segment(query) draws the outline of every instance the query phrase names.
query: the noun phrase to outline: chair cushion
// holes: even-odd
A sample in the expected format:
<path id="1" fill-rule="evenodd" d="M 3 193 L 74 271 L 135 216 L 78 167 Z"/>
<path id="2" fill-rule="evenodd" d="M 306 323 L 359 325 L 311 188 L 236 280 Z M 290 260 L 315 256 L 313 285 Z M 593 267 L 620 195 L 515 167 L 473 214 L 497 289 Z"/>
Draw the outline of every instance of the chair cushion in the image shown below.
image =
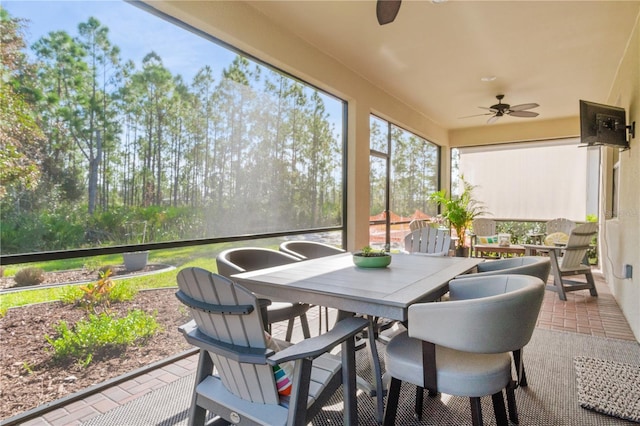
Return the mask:
<path id="1" fill-rule="evenodd" d="M 497 244 L 498 242 L 498 237 L 497 235 L 494 235 L 490 236 L 478 236 L 477 238 L 478 244 Z"/>
<path id="2" fill-rule="evenodd" d="M 478 397 L 493 394 L 505 388 L 511 379 L 511 359 L 509 353 L 489 354 L 482 354 L 463 352 L 436 345 L 437 383 L 438 391 L 451 395 L 471 397 Z M 406 382 L 423 387 L 422 350 L 422 340 L 410 338 L 407 333 L 403 332 L 393 338 L 386 347 L 385 360 L 387 372 L 392 376 Z M 428 326 L 437 326 L 435 323 Z"/>
<path id="3" fill-rule="evenodd" d="M 568 241 L 569 237 L 570 236 L 563 232 L 555 232 L 550 234 L 546 237 L 544 241 L 544 245 L 549 246 L 553 246 L 556 244 L 566 244 Z"/>

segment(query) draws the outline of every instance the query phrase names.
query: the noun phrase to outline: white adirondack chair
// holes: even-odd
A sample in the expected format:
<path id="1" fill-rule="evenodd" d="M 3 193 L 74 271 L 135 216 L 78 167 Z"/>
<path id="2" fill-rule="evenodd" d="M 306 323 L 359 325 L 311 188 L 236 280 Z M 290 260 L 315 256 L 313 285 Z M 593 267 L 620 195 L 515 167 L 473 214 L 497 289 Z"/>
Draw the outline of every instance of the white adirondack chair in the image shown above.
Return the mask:
<path id="1" fill-rule="evenodd" d="M 428 221 L 423 219 L 414 219 L 409 223 L 409 227 L 411 231 L 418 229 L 419 229 L 430 226 Z"/>
<path id="2" fill-rule="evenodd" d="M 556 218 L 546 223 L 546 230 L 544 242 L 545 245 L 552 245 L 558 243 L 562 243 L 566 242 L 568 237 L 572 230 L 576 227 L 576 223 L 568 219 L 564 218 Z"/>
<path id="3" fill-rule="evenodd" d="M 495 242 L 492 244 L 497 244 L 498 242 L 496 230 L 496 221 L 492 219 L 484 218 L 473 219 L 472 225 L 471 244 L 471 250 L 474 254 L 476 245 L 482 245 L 488 243 L 482 241 L 483 237 L 486 239 L 495 238 Z"/>
<path id="4" fill-rule="evenodd" d="M 449 234 L 446 231 L 428 226 L 414 230 L 405 236 L 404 246 L 407 253 L 418 254 L 430 256 L 447 256 L 450 248 L 451 238 Z"/>
<path id="5" fill-rule="evenodd" d="M 587 250 L 591 248 L 590 244 L 597 231 L 597 223 L 587 223 L 576 227 L 571 230 L 569 236 L 566 246 L 556 248 L 549 250 L 549 254 L 551 261 L 551 267 L 554 280 L 553 285 L 546 286 L 549 289 L 558 292 L 560 300 L 566 300 L 566 292 L 588 289 L 592 296 L 598 296 L 590 266 L 586 257 Z M 586 282 L 566 279 L 565 276 L 585 275 Z"/>
<path id="6" fill-rule="evenodd" d="M 188 342 L 200 348 L 199 360 L 189 417 L 189 425 L 204 425 L 207 411 L 213 413 L 218 424 L 267 425 L 307 425 L 341 384 L 344 375 L 352 391 L 345 391 L 345 424 L 357 424 L 355 388 L 355 363 L 354 336 L 368 325 L 367 319 L 351 317 L 339 322 L 326 334 L 305 340 L 277 352 L 269 348 L 264 330 L 267 300 L 258 298 L 245 288 L 222 276 L 199 268 L 184 268 L 177 276 L 179 290 L 176 294 L 179 300 L 189 307 L 194 320 L 179 328 Z M 278 393 L 273 367 L 289 361 L 294 361 L 291 394 L 286 402 Z M 331 355 L 330 351 L 338 344 L 342 345 L 341 356 Z"/>
<path id="7" fill-rule="evenodd" d="M 571 231 L 576 227 L 576 223 L 568 219 L 564 218 L 557 218 L 546 222 L 545 226 L 546 230 L 546 235 L 548 235 L 557 232 L 562 232 L 569 235 Z"/>

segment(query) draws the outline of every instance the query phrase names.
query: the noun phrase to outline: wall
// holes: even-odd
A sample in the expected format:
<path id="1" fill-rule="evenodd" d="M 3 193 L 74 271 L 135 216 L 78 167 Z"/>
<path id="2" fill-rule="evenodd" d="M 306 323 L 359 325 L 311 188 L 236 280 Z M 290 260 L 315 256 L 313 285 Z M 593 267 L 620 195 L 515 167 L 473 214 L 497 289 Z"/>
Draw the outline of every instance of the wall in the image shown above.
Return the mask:
<path id="1" fill-rule="evenodd" d="M 608 197 L 601 197 L 601 225 L 603 270 L 613 293 L 636 337 L 640 342 L 640 191 L 638 187 L 640 180 L 640 104 L 640 15 L 625 54 L 621 62 L 606 103 L 626 108 L 627 114 L 627 123 L 636 122 L 636 138 L 631 140 L 631 149 L 618 154 L 620 171 L 618 217 L 611 219 Z M 611 171 L 613 160 L 616 156 L 612 148 L 603 148 L 603 161 L 606 171 L 603 175 L 601 193 L 611 196 Z M 633 266 L 633 278 L 623 279 L 622 268 L 625 263 Z"/>
<path id="2" fill-rule="evenodd" d="M 580 128 L 579 117 L 570 117 L 568 118 L 541 121 L 537 120 L 526 122 L 515 122 L 507 124 L 456 129 L 449 131 L 449 142 L 451 147 L 473 146 L 500 143 L 518 142 L 525 141 L 534 141 L 575 137 L 580 136 Z M 576 100 L 576 111 L 578 104 Z"/>

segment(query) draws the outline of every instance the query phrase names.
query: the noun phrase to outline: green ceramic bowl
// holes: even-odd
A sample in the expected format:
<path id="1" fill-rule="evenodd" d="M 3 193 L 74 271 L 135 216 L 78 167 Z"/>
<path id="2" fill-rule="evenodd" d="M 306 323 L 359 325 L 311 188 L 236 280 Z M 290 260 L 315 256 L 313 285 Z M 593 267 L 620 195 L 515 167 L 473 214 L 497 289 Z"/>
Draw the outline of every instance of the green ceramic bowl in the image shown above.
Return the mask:
<path id="1" fill-rule="evenodd" d="M 354 254 L 353 257 L 353 261 L 356 266 L 363 268 L 384 268 L 388 266 L 391 262 L 391 255 L 379 256 L 371 256 L 367 257 Z"/>

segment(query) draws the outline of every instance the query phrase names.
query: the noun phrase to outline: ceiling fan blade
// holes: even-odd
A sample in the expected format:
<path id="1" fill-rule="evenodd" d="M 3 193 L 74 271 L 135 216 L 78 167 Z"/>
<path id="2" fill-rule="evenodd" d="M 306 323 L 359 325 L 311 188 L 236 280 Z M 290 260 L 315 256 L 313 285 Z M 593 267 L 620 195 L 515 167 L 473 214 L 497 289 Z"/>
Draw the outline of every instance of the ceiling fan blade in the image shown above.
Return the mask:
<path id="1" fill-rule="evenodd" d="M 501 116 L 495 115 L 494 116 L 488 119 L 487 124 L 491 124 L 497 121 L 500 117 Z"/>
<path id="2" fill-rule="evenodd" d="M 492 115 L 492 113 L 490 112 L 486 113 L 472 115 L 460 117 L 457 118 L 460 119 L 475 117 L 481 116 Z"/>
<path id="3" fill-rule="evenodd" d="M 511 111 L 507 113 L 511 116 L 520 117 L 535 117 L 539 115 L 538 113 L 530 111 Z"/>
<path id="4" fill-rule="evenodd" d="M 537 103 L 526 103 L 528 104 L 523 104 L 512 106 L 509 109 L 512 111 L 519 111 L 531 109 L 535 108 L 539 106 Z"/>
<path id="5" fill-rule="evenodd" d="M 378 21 L 380 25 L 384 25 L 393 22 L 397 15 L 401 4 L 401 0 L 377 0 L 376 9 L 376 13 Z"/>

